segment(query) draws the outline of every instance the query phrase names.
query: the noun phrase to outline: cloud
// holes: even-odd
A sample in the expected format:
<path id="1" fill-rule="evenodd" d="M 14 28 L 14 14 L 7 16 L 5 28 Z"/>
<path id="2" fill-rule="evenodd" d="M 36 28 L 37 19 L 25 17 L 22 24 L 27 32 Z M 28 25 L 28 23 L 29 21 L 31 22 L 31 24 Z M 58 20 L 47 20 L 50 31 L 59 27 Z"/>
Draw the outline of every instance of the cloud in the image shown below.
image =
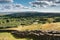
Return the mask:
<path id="1" fill-rule="evenodd" d="M 12 6 L 13 8 L 11 9 L 20 9 L 25 7 L 21 4 L 12 4 Z"/>
<path id="2" fill-rule="evenodd" d="M 7 3 L 12 2 L 14 1 L 12 0 L 0 0 L 0 3 L 4 3 L 9 2 Z"/>
<path id="3" fill-rule="evenodd" d="M 59 0 L 55 1 L 55 0 L 35 0 L 35 1 L 29 2 L 32 5 L 32 7 L 31 6 L 25 6 L 21 4 L 12 3 L 12 4 L 3 4 L 4 5 L 0 4 L 0 12 L 25 12 L 25 11 L 37 11 L 37 12 L 60 12 L 60 9 L 58 10 L 58 8 L 56 7 L 56 8 L 53 8 L 53 7 L 55 7 L 55 6 L 59 6 L 59 8 L 60 8 L 59 4 L 60 5 L 60 1 Z M 10 0 L 8 1 L 8 0 L 0 0 L 0 2 L 13 2 L 13 0 Z M 41 8 L 41 7 L 44 7 L 44 8 Z M 39 7 L 40 9 L 38 9 Z M 48 8 L 47 8 L 48 7 Z M 52 8 L 51 7 L 52 7 Z"/>
<path id="4" fill-rule="evenodd" d="M 12 3 L 14 4 L 0 4 L 0 10 L 16 10 L 25 9 L 29 9 L 29 7 L 24 6 L 21 4 L 16 4 Z"/>
<path id="5" fill-rule="evenodd" d="M 21 5 L 23 4 L 14 3 L 13 4 L 13 0 L 0 0 L 0 3 L 4 3 L 5 2 L 7 4 L 0 4 L 0 11 L 3 10 L 15 10 L 26 9 L 30 9 L 28 7 Z M 11 3 L 12 1 L 12 4 L 9 3 Z"/>
<path id="6" fill-rule="evenodd" d="M 60 4 L 60 0 L 37 0 L 29 3 L 34 7 L 40 7 L 38 8 L 43 7 L 52 7 L 59 6 Z"/>

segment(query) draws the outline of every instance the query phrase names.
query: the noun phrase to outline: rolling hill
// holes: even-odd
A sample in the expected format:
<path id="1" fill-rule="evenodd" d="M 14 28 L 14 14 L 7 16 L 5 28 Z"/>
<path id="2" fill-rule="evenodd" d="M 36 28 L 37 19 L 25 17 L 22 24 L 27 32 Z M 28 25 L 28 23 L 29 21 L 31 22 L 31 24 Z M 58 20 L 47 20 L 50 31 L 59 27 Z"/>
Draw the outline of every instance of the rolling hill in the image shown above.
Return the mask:
<path id="1" fill-rule="evenodd" d="M 50 13 L 38 12 L 20 12 L 14 13 L 10 12 L 12 13 L 4 13 L 0 14 L 0 15 L 9 16 L 15 17 L 26 16 L 50 16 L 48 17 L 60 16 L 60 13 Z"/>

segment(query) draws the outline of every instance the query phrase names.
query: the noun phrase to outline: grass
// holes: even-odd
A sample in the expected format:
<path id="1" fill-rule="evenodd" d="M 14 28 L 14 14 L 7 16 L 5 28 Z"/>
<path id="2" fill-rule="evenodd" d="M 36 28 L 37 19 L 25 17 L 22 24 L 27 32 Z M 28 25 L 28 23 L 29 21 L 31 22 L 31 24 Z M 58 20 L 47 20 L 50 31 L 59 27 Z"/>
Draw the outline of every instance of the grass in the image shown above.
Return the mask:
<path id="1" fill-rule="evenodd" d="M 21 26 L 21 25 L 16 28 L 9 28 L 5 30 L 13 30 L 24 31 L 29 30 L 27 31 L 36 30 L 49 31 L 54 30 L 55 32 L 55 30 L 59 31 L 60 29 L 60 22 L 58 23 L 52 23 L 40 24 L 34 24 L 27 26 Z M 13 36 L 11 33 L 3 32 L 1 33 L 0 31 L 0 40 L 32 40 L 34 39 L 25 38 L 21 38 L 17 39 L 14 37 Z"/>
<path id="2" fill-rule="evenodd" d="M 36 30 L 49 31 L 59 31 L 60 29 L 60 22 L 56 23 L 52 23 L 40 24 L 34 24 L 26 26 L 21 26 L 21 25 L 16 28 L 8 28 L 8 30 L 13 30 L 24 31 L 29 30 L 27 31 Z"/>
<path id="3" fill-rule="evenodd" d="M 29 30 L 27 31 L 36 30 L 49 31 L 53 30 L 56 31 L 54 30 L 60 31 L 60 22 L 56 22 L 58 23 L 52 23 L 40 24 L 34 24 L 26 26 L 22 25 L 24 26 L 21 25 L 15 28 L 9 28 L 5 30 L 13 30 L 24 31 Z M 0 31 L 0 40 L 34 40 L 32 39 L 26 38 L 22 38 L 16 39 L 11 33 L 3 32 L 1 33 Z M 1 30 L 1 29 L 0 28 L 0 30 Z M 3 29 L 2 28 L 2 30 L 3 30 Z"/>
<path id="4" fill-rule="evenodd" d="M 42 25 L 41 28 L 43 31 L 60 31 L 60 22 L 56 23 L 54 23 L 46 24 Z"/>
<path id="5" fill-rule="evenodd" d="M 60 28 L 60 22 L 58 23 L 52 23 L 48 24 L 50 23 L 42 24 L 34 24 L 27 26 L 21 26 L 21 25 L 16 28 L 10 28 L 6 30 L 13 30 L 24 31 L 29 30 L 29 31 L 33 30 L 37 30 L 48 31 L 55 30 L 53 31 L 58 30 L 59 32 Z M 2 32 L 2 34 L 0 31 L 0 40 L 32 40 L 34 39 L 25 38 L 21 38 L 17 39 L 10 33 L 6 32 Z"/>
<path id="6" fill-rule="evenodd" d="M 28 38 L 23 38 L 17 39 L 12 36 L 12 34 L 5 32 L 1 33 L 0 34 L 0 40 L 33 40 Z"/>
<path id="7" fill-rule="evenodd" d="M 10 33 L 4 32 L 2 33 L 0 33 L 0 40 L 12 40 L 10 39 L 14 40 L 14 38 Z"/>
<path id="8" fill-rule="evenodd" d="M 27 31 L 36 30 L 40 30 L 40 28 L 42 24 L 31 24 L 33 25 L 23 26 L 21 25 L 15 28 L 9 28 L 6 30 L 13 30 L 24 31 L 29 30 Z"/>
<path id="9" fill-rule="evenodd" d="M 55 16 L 54 18 L 54 16 L 50 18 L 49 14 L 48 16 L 40 16 L 42 17 L 39 16 L 27 17 L 13 18 L 15 17 L 10 18 L 10 16 L 4 16 L 0 17 L 0 27 L 3 27 L 5 31 L 6 30 L 13 30 L 24 31 L 29 30 L 27 31 L 36 30 L 49 31 L 54 30 L 55 31 L 56 30 L 60 31 L 60 23 L 57 23 L 58 22 L 60 22 L 60 15 L 59 17 Z M 0 40 L 31 40 L 33 39 L 25 38 L 21 38 L 17 39 L 10 33 L 6 32 L 2 32 L 2 34 L 0 31 Z M 14 27 L 16 28 L 6 28 L 5 30 L 5 27 Z M 25 24 L 26 25 L 21 25 L 21 24 Z M 53 22 L 57 22 L 55 23 L 53 23 Z M 37 22 L 39 23 L 36 23 Z M 45 23 L 46 23 L 46 24 L 45 25 Z M 15 26 L 16 26 L 17 27 L 15 27 Z M 0 28 L 0 30 L 1 30 L 1 29 Z M 3 30 L 3 29 L 2 28 L 2 30 Z"/>

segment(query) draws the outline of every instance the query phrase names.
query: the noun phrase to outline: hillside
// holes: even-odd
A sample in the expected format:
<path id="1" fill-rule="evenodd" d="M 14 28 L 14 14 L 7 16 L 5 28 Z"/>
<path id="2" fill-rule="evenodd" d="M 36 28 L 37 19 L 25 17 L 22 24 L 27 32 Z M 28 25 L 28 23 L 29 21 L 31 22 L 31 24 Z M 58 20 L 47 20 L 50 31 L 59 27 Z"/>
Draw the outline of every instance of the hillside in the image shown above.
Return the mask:
<path id="1" fill-rule="evenodd" d="M 8 40 L 43 40 L 41 39 L 45 40 L 46 37 L 46 40 L 50 40 L 54 38 L 55 39 L 56 39 L 60 38 L 60 37 L 56 38 L 52 36 L 60 36 L 60 34 L 57 33 L 59 33 L 60 33 L 60 13 L 46 13 L 32 12 L 21 12 L 19 13 L 14 13 L 8 14 L 0 15 L 0 39 L 4 40 L 6 38 Z M 51 34 L 49 34 L 50 31 Z M 56 34 L 54 34 L 52 33 L 56 33 Z M 12 30 L 12 31 L 11 32 L 11 30 Z M 13 31 L 14 30 L 16 31 Z M 6 33 L 5 34 L 5 32 L 6 32 Z M 42 32 L 42 33 L 41 34 L 41 32 Z M 26 33 L 26 34 L 25 35 L 25 33 Z M 13 35 L 13 36 L 12 37 L 12 35 Z M 27 38 L 27 36 L 28 36 L 28 37 Z M 5 37 L 5 38 L 4 39 L 4 37 Z M 22 37 L 22 38 L 21 39 L 21 37 Z M 43 37 L 43 38 L 42 39 L 42 37 Z"/>
<path id="2" fill-rule="evenodd" d="M 6 28 L 15 27 L 21 25 L 31 25 L 36 23 L 39 24 L 52 23 L 60 22 L 60 13 L 46 13 L 34 12 L 21 12 L 19 13 L 14 13 L 2 15 L 0 17 L 0 27 L 8 27 Z"/>
<path id="3" fill-rule="evenodd" d="M 49 17 L 60 16 L 60 13 L 50 13 L 38 12 L 22 12 L 18 13 L 13 13 L 5 15 L 6 16 L 18 17 L 21 16 L 48 16 Z"/>

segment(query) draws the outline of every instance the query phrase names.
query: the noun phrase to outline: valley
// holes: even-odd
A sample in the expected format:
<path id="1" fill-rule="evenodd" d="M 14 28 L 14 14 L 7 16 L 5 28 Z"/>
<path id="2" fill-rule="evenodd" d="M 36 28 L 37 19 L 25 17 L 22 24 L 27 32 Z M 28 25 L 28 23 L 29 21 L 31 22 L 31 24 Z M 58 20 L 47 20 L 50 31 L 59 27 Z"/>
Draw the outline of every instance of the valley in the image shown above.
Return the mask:
<path id="1" fill-rule="evenodd" d="M 60 33 L 60 13 L 39 13 L 39 12 L 22 12 L 22 13 L 12 13 L 12 14 L 2 15 L 0 16 L 0 31 L 2 30 L 2 32 L 0 32 L 0 38 L 1 40 L 5 40 L 4 38 L 4 35 L 8 37 L 6 37 L 6 40 L 39 40 L 40 39 L 40 40 L 44 40 L 44 38 L 46 38 L 46 40 L 55 40 L 58 39 L 59 40 L 59 37 L 56 37 L 57 36 L 60 35 L 60 34 L 57 34 L 57 33 Z M 15 38 L 16 35 L 19 35 L 21 32 L 22 36 L 26 35 L 26 34 L 30 35 L 29 37 L 22 37 L 22 38 L 18 36 L 19 38 Z M 43 32 L 44 34 L 41 35 L 41 34 L 38 36 L 35 35 L 35 31 L 36 31 L 36 34 L 38 30 L 40 32 L 40 31 Z M 12 30 L 12 32 L 7 32 L 8 30 Z M 33 37 L 30 37 L 31 35 L 34 35 Z M 25 32 L 29 32 L 29 33 L 27 33 L 25 34 Z M 43 37 L 43 39 L 40 39 L 41 37 Z M 7 30 L 7 31 L 4 32 L 4 30 Z M 30 32 L 32 32 L 32 34 L 30 34 Z M 51 32 L 51 34 L 49 34 Z M 11 33 L 13 33 L 12 35 Z M 34 37 L 34 36 L 36 36 L 36 37 Z M 47 37 L 49 38 L 47 39 Z M 17 32 L 14 32 L 17 31 Z M 19 33 L 19 34 L 16 33 Z M 46 36 L 49 35 L 49 36 Z M 36 39 L 33 38 L 36 38 Z M 14 30 L 16 30 L 14 31 Z M 15 36 L 14 35 L 15 34 Z M 51 37 L 51 36 L 53 36 Z M 56 39 L 55 38 L 56 37 Z M 10 38 L 12 38 L 10 39 Z M 39 33 L 38 33 L 39 34 Z M 43 36 L 42 35 L 43 35 Z M 44 37 L 45 36 L 45 37 Z"/>

